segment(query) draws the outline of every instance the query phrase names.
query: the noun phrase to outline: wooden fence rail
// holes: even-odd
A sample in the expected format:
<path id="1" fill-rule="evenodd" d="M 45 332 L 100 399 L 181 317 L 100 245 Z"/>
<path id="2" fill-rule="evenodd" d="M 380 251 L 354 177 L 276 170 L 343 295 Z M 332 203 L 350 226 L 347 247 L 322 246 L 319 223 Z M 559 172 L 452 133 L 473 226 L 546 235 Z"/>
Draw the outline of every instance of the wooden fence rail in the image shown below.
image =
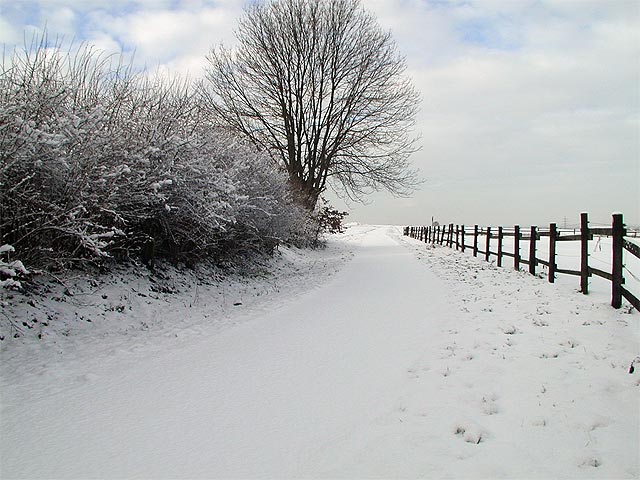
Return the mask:
<path id="1" fill-rule="evenodd" d="M 529 273 L 535 275 L 539 264 L 547 267 L 548 281 L 554 283 L 557 274 L 580 276 L 580 292 L 588 295 L 589 289 L 588 279 L 594 275 L 611 281 L 611 305 L 615 308 L 620 308 L 624 297 L 636 310 L 640 311 L 640 299 L 625 288 L 623 257 L 625 253 L 640 259 L 640 247 L 626 238 L 627 230 L 623 222 L 623 215 L 618 213 L 612 215 L 612 227 L 590 227 L 587 213 L 582 212 L 579 233 L 560 231 L 555 223 L 551 223 L 548 230 L 532 226 L 526 235 L 517 224 L 512 229 L 500 226 L 496 229 L 491 227 L 482 227 L 474 225 L 472 234 L 462 225 L 409 226 L 404 228 L 404 235 L 427 243 L 444 245 L 463 252 L 468 248 L 472 250 L 473 256 L 483 255 L 486 261 L 490 261 L 491 256 L 497 257 L 497 266 L 503 266 L 503 257 L 513 258 L 513 268 L 520 271 L 521 265 L 527 265 Z M 612 267 L 610 272 L 589 265 L 589 252 L 588 243 L 595 236 L 612 237 Z M 580 242 L 580 270 L 559 268 L 557 264 L 557 242 Z M 538 243 L 548 236 L 548 257 L 538 258 Z M 503 240 L 507 237 L 514 237 L 513 252 L 505 251 Z M 529 252 L 524 258 L 521 254 L 520 240 L 529 241 Z M 491 251 L 491 239 L 497 240 L 497 251 Z M 466 236 L 474 236 L 472 245 L 466 243 Z M 484 246 L 479 241 L 481 235 L 485 237 Z"/>

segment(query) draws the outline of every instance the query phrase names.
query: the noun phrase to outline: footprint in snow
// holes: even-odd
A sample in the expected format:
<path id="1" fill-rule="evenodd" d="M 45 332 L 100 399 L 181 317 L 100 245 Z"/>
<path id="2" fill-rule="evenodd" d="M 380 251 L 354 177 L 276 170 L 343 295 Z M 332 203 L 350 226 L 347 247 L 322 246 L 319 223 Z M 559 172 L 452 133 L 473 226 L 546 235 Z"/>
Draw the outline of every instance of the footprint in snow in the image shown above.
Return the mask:
<path id="1" fill-rule="evenodd" d="M 482 398 L 482 409 L 485 415 L 495 415 L 500 411 L 496 403 L 497 399 L 497 395 L 489 395 Z"/>
<path id="2" fill-rule="evenodd" d="M 584 459 L 578 466 L 581 468 L 592 468 L 590 467 L 596 468 L 600 467 L 602 465 L 602 461 L 599 457 L 594 455 L 595 456 L 590 456 Z"/>
<path id="3" fill-rule="evenodd" d="M 454 434 L 462 438 L 465 442 L 473 444 L 478 444 L 486 440 L 487 436 L 487 432 L 480 426 L 474 422 L 468 421 L 464 421 L 466 422 L 461 422 L 455 425 Z"/>
<path id="4" fill-rule="evenodd" d="M 512 325 L 502 329 L 502 330 L 505 335 L 514 335 L 519 332 L 518 331 L 516 327 Z"/>
<path id="5" fill-rule="evenodd" d="M 544 418 L 537 418 L 531 421 L 531 425 L 535 427 L 546 427 L 547 425 L 547 420 Z"/>
<path id="6" fill-rule="evenodd" d="M 539 357 L 539 358 L 544 359 L 558 358 L 559 357 L 559 353 L 555 352 L 551 352 L 549 353 L 542 353 Z"/>
<path id="7" fill-rule="evenodd" d="M 447 365 L 446 369 L 443 370 L 439 373 L 441 373 L 443 377 L 447 377 L 451 375 L 453 373 L 449 368 Z"/>

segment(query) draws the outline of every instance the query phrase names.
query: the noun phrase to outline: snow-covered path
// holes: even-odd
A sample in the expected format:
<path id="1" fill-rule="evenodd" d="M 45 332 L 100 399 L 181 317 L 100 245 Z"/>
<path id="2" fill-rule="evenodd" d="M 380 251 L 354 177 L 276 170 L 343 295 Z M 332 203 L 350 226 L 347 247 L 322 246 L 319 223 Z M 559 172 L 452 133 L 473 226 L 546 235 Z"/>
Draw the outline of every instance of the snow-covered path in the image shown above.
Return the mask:
<path id="1" fill-rule="evenodd" d="M 620 323 L 621 314 L 590 305 L 581 295 L 567 301 L 539 280 L 496 269 L 454 252 L 429 249 L 401 236 L 396 227 L 353 227 L 340 241 L 355 253 L 352 260 L 323 285 L 267 311 L 255 308 L 237 314 L 246 318 L 234 326 L 164 351 L 157 351 L 133 363 L 130 357 L 113 356 L 70 388 L 59 388 L 55 394 L 22 398 L 16 393 L 3 397 L 1 477 L 149 478 L 452 477 L 632 477 L 638 475 L 638 381 L 624 370 L 637 344 L 637 328 Z M 572 330 L 595 317 L 615 324 L 585 336 Z M 558 328 L 553 329 L 553 314 L 575 307 L 583 312 L 563 311 L 565 317 L 583 315 L 575 325 L 558 320 Z M 540 289 L 518 305 L 520 289 L 503 281 L 515 277 L 520 286 Z M 472 274 L 486 283 L 463 284 L 456 276 Z M 592 351 L 591 334 L 604 345 Z M 539 305 L 547 305 L 547 314 L 539 314 Z M 626 315 L 632 323 L 638 323 L 638 315 Z"/>

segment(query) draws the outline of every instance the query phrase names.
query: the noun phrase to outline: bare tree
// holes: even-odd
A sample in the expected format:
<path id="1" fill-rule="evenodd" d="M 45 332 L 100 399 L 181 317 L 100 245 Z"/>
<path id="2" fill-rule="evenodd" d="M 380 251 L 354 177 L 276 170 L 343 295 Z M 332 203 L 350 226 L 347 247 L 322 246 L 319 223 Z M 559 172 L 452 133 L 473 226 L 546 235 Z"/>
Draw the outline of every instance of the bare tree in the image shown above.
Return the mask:
<path id="1" fill-rule="evenodd" d="M 291 184 L 303 205 L 312 210 L 329 181 L 334 189 L 352 199 L 360 200 L 365 193 L 383 188 L 397 195 L 409 194 L 417 184 L 416 172 L 411 168 L 407 157 L 416 150 L 416 140 L 411 134 L 420 97 L 405 74 L 406 65 L 389 32 L 382 30 L 373 15 L 365 11 L 357 0 L 276 0 L 265 5 L 257 4 L 247 9 L 236 32 L 238 47 L 232 50 L 219 46 L 210 52 L 203 91 L 223 124 L 249 137 L 260 149 L 265 150 L 288 172 Z"/>

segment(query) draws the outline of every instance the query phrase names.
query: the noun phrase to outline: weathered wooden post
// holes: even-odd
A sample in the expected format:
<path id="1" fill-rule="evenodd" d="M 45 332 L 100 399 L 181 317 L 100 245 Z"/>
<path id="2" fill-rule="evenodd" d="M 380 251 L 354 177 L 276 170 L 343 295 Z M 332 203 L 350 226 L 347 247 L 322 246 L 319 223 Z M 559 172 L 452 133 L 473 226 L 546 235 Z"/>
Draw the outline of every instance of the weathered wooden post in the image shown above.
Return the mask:
<path id="1" fill-rule="evenodd" d="M 497 249 L 498 258 L 497 263 L 498 267 L 502 267 L 502 263 L 503 241 L 503 227 L 499 225 L 498 230 L 498 251 Z"/>
<path id="2" fill-rule="evenodd" d="M 488 262 L 490 258 L 490 246 L 491 232 L 491 228 L 489 225 L 486 230 L 486 241 L 485 256 L 485 260 Z"/>
<path id="3" fill-rule="evenodd" d="M 439 241 L 440 245 L 443 245 L 446 232 L 446 226 L 443 226 L 442 229 L 440 239 Z"/>
<path id="4" fill-rule="evenodd" d="M 459 250 L 459 225 L 456 224 L 455 229 L 455 238 L 456 250 Z"/>
<path id="5" fill-rule="evenodd" d="M 548 279 L 550 283 L 554 283 L 555 279 L 556 266 L 556 245 L 557 231 L 557 227 L 556 223 L 550 223 L 549 244 L 549 256 L 548 260 L 549 264 L 548 269 Z"/>
<path id="6" fill-rule="evenodd" d="M 452 222 L 449 226 L 448 245 L 449 249 L 453 247 L 454 228 L 454 224 Z"/>
<path id="7" fill-rule="evenodd" d="M 477 257 L 478 251 L 478 225 L 474 225 L 474 238 L 473 253 L 474 257 Z"/>
<path id="8" fill-rule="evenodd" d="M 529 272 L 533 275 L 535 275 L 537 262 L 536 259 L 536 252 L 537 230 L 537 226 L 531 226 L 530 233 L 529 261 Z"/>
<path id="9" fill-rule="evenodd" d="M 584 212 L 581 215 L 581 226 L 580 230 L 581 240 L 581 281 L 580 285 L 582 294 L 588 294 L 588 280 L 589 276 L 588 255 L 589 257 L 588 248 L 588 244 L 590 237 L 588 217 L 588 213 Z"/>
<path id="10" fill-rule="evenodd" d="M 462 240 L 461 245 L 461 251 L 464 252 L 465 250 L 465 227 L 463 224 L 461 227 L 461 236 Z"/>
<path id="11" fill-rule="evenodd" d="M 624 282 L 623 275 L 623 238 L 625 234 L 625 230 L 623 220 L 623 215 L 620 213 L 614 213 L 612 216 L 612 287 L 612 300 L 611 305 L 615 308 L 620 308 L 622 300 L 622 286 Z"/>
<path id="12" fill-rule="evenodd" d="M 520 226 L 515 224 L 514 229 L 514 269 L 518 272 L 520 269 L 520 237 L 521 239 Z"/>

